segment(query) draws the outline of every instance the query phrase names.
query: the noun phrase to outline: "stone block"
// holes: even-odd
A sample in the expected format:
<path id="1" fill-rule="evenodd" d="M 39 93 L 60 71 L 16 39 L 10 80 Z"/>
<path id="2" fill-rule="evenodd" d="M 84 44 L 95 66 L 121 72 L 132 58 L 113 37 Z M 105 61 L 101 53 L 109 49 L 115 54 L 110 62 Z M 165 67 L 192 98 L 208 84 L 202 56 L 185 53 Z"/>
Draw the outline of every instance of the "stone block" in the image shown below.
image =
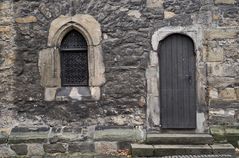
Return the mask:
<path id="1" fill-rule="evenodd" d="M 225 74 L 224 75 L 223 65 L 221 63 L 217 62 L 210 62 L 209 64 L 208 62 L 208 67 L 209 75 L 212 76 L 224 76 Z"/>
<path id="2" fill-rule="evenodd" d="M 139 100 L 138 99 L 138 103 L 139 107 L 143 108 L 146 104 L 146 100 L 144 96 L 141 96 Z"/>
<path id="3" fill-rule="evenodd" d="M 11 145 L 11 149 L 14 150 L 17 155 L 27 155 L 28 151 L 27 146 L 26 144 L 18 144 L 16 145 Z"/>
<path id="4" fill-rule="evenodd" d="M 232 30 L 218 29 L 215 29 L 208 31 L 206 35 L 209 40 L 213 40 L 217 39 L 221 40 L 219 39 L 231 39 L 236 38 L 237 34 L 237 30 Z"/>
<path id="5" fill-rule="evenodd" d="M 11 25 L 12 21 L 11 17 L 0 17 L 0 25 Z"/>
<path id="6" fill-rule="evenodd" d="M 121 126 L 128 124 L 127 123 L 127 118 L 123 115 L 118 115 L 120 116 L 116 116 L 112 117 L 113 123 L 118 125 Z"/>
<path id="7" fill-rule="evenodd" d="M 77 152 L 84 153 L 91 153 L 95 151 L 94 143 L 90 142 L 83 142 L 81 143 L 70 143 L 68 147 L 68 151 L 71 153 Z"/>
<path id="8" fill-rule="evenodd" d="M 0 132 L 0 144 L 2 144 L 6 143 L 8 139 L 8 135 L 6 133 Z"/>
<path id="9" fill-rule="evenodd" d="M 108 155 L 109 154 L 113 154 L 117 153 L 118 148 L 117 143 L 118 142 L 113 142 L 99 141 L 100 142 L 95 142 L 95 152 L 98 154 Z"/>
<path id="10" fill-rule="evenodd" d="M 211 145 L 214 155 L 215 154 L 221 154 L 228 155 L 226 154 L 231 155 L 235 155 L 235 148 L 230 144 L 215 144 Z"/>
<path id="11" fill-rule="evenodd" d="M 239 87 L 236 87 L 235 89 L 237 97 L 237 100 L 239 100 Z"/>
<path id="12" fill-rule="evenodd" d="M 150 54 L 150 66 L 157 67 L 159 63 L 158 58 L 158 53 L 153 51 L 151 51 Z"/>
<path id="13" fill-rule="evenodd" d="M 141 17 L 141 13 L 137 10 L 132 10 L 128 11 L 128 16 L 133 17 L 139 19 Z"/>
<path id="14" fill-rule="evenodd" d="M 8 142 L 12 144 L 25 143 L 44 143 L 42 142 L 46 143 L 47 141 L 48 136 L 48 132 L 18 132 L 14 133 L 11 133 L 11 136 L 10 134 Z"/>
<path id="15" fill-rule="evenodd" d="M 32 127 L 17 127 L 19 126 L 14 127 L 11 131 L 11 133 L 14 133 L 12 134 L 16 133 L 20 132 L 18 133 L 23 132 L 34 132 L 32 133 L 37 132 L 47 132 L 51 129 L 50 128 L 46 126 Z"/>
<path id="16" fill-rule="evenodd" d="M 149 157 L 154 155 L 154 147 L 152 145 L 138 144 L 131 144 L 131 148 L 132 156 L 135 157 Z"/>
<path id="17" fill-rule="evenodd" d="M 146 3 L 146 7 L 149 8 L 162 8 L 163 6 L 163 0 L 147 0 Z"/>
<path id="18" fill-rule="evenodd" d="M 51 134 L 49 138 L 50 143 L 54 143 L 61 142 L 66 143 L 70 141 L 82 141 L 86 138 L 82 137 L 82 135 L 78 133 L 66 132 L 62 133 L 64 134 Z"/>
<path id="19" fill-rule="evenodd" d="M 219 97 L 218 90 L 214 88 L 213 88 L 209 90 L 209 97 L 212 99 L 217 99 Z"/>
<path id="20" fill-rule="evenodd" d="M 239 129 L 235 128 L 227 128 L 225 129 L 226 135 L 230 135 L 239 136 Z"/>
<path id="21" fill-rule="evenodd" d="M 210 62 L 219 62 L 223 61 L 224 56 L 223 49 L 221 48 L 212 48 L 214 49 L 210 49 L 207 53 L 207 61 Z"/>
<path id="22" fill-rule="evenodd" d="M 163 156 L 180 155 L 208 155 L 213 154 L 211 147 L 208 145 L 155 145 L 154 148 L 154 156 Z"/>
<path id="23" fill-rule="evenodd" d="M 219 98 L 227 100 L 236 100 L 237 99 L 236 92 L 234 88 L 226 88 L 220 91 L 219 92 Z"/>
<path id="24" fill-rule="evenodd" d="M 52 88 L 61 86 L 60 85 L 60 61 L 52 59 L 59 59 L 59 53 L 57 49 L 49 48 L 48 48 L 40 51 L 39 54 L 38 64 L 39 70 L 41 77 L 41 85 L 44 87 L 52 87 Z M 49 96 L 49 99 L 52 99 L 53 96 Z"/>
<path id="25" fill-rule="evenodd" d="M 15 19 L 16 22 L 19 23 L 23 23 L 21 24 L 28 23 L 32 23 L 37 22 L 37 18 L 34 16 L 26 16 L 24 17 L 20 17 Z"/>
<path id="26" fill-rule="evenodd" d="M 234 146 L 236 147 L 237 146 L 237 142 L 239 139 L 239 129 L 235 128 L 226 128 L 225 130 L 226 134 L 225 132 L 225 136 L 227 140 L 227 142 L 228 142 Z"/>
<path id="27" fill-rule="evenodd" d="M 15 144 L 22 143 L 40 143 L 47 142 L 48 135 L 49 131 L 49 127 L 42 127 L 34 128 L 20 127 L 16 127 L 14 128 L 13 128 L 11 133 L 9 137 L 9 143 Z"/>
<path id="28" fill-rule="evenodd" d="M 150 78 L 148 79 L 147 80 L 147 86 L 148 84 L 147 88 L 148 94 L 152 95 L 153 96 L 158 97 L 159 95 L 159 88 L 158 83 L 159 85 L 159 79 L 157 78 Z"/>
<path id="29" fill-rule="evenodd" d="M 65 153 L 67 150 L 66 144 L 58 143 L 56 144 L 44 144 L 43 147 L 45 152 L 48 153 Z"/>
<path id="30" fill-rule="evenodd" d="M 45 101 L 54 101 L 55 100 L 57 88 L 45 88 Z"/>
<path id="31" fill-rule="evenodd" d="M 211 135 L 207 134 L 147 134 L 146 144 L 186 144 L 197 145 L 212 144 L 213 142 L 213 138 Z"/>
<path id="32" fill-rule="evenodd" d="M 176 14 L 173 12 L 168 11 L 164 11 L 164 18 L 167 19 L 174 17 Z"/>
<path id="33" fill-rule="evenodd" d="M 105 141 L 121 141 L 140 142 L 138 141 L 142 142 L 145 138 L 145 132 L 143 130 L 135 129 L 105 129 L 107 130 L 103 130 L 95 131 L 94 140 L 100 141 L 104 140 Z"/>
<path id="34" fill-rule="evenodd" d="M 210 133 L 211 133 L 213 137 L 216 142 L 224 142 L 225 140 L 225 129 L 222 127 L 211 127 L 210 129 Z"/>
<path id="35" fill-rule="evenodd" d="M 11 30 L 12 29 L 8 26 L 0 26 L 0 33 L 4 33 L 5 34 L 10 32 Z"/>
<path id="36" fill-rule="evenodd" d="M 215 0 L 215 4 L 235 4 L 236 2 L 236 0 Z"/>
<path id="37" fill-rule="evenodd" d="M 90 87 L 91 95 L 91 97 L 95 100 L 100 100 L 101 95 L 101 91 L 99 87 Z"/>
<path id="38" fill-rule="evenodd" d="M 11 148 L 10 149 L 8 145 L 0 145 L 0 156 L 3 158 L 17 157 L 16 156 L 16 154 Z"/>
<path id="39" fill-rule="evenodd" d="M 0 2 L 0 10 L 3 10 L 10 9 L 11 5 L 11 3 L 6 1 L 4 2 Z"/>
<path id="40" fill-rule="evenodd" d="M 45 153 L 43 147 L 43 145 L 41 144 L 28 144 L 28 152 L 27 156 L 31 156 L 29 157 L 36 156 L 43 156 Z"/>
<path id="41" fill-rule="evenodd" d="M 147 115 L 149 122 L 152 126 L 159 126 L 160 122 L 159 117 L 160 110 L 158 104 L 159 106 L 159 97 L 151 96 L 153 95 L 148 95 L 147 98 L 147 105 L 149 106 L 147 110 Z"/>

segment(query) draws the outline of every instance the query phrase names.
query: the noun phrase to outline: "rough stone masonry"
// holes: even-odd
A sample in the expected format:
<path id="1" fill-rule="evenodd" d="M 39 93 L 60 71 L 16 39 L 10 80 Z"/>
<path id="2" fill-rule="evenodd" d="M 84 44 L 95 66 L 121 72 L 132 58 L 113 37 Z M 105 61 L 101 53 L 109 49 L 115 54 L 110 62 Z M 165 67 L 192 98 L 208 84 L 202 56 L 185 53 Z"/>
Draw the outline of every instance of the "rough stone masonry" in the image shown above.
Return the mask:
<path id="1" fill-rule="evenodd" d="M 79 154 L 90 153 L 94 155 L 101 154 L 117 154 L 122 150 L 129 149 L 129 142 L 144 142 L 145 134 L 150 129 L 159 130 L 159 116 L 160 110 L 158 104 L 159 95 L 157 86 L 159 78 L 158 73 L 158 60 L 157 49 L 160 37 L 175 33 L 181 33 L 186 34 L 193 38 L 197 51 L 197 62 L 198 104 L 197 115 L 198 127 L 196 132 L 206 132 L 210 129 L 219 141 L 231 141 L 236 147 L 239 133 L 239 0 L 102 0 L 98 1 L 90 0 L 0 0 L 0 145 L 0 155 L 4 157 L 18 156 L 69 155 L 75 156 Z M 67 29 L 68 25 L 75 28 L 86 32 L 85 36 L 92 39 L 90 48 L 92 57 L 89 63 L 91 65 L 90 72 L 91 85 L 87 88 L 63 88 L 58 84 L 59 62 L 57 54 L 57 41 L 64 36 L 59 33 L 63 27 Z M 57 75 L 52 78 L 52 73 Z"/>

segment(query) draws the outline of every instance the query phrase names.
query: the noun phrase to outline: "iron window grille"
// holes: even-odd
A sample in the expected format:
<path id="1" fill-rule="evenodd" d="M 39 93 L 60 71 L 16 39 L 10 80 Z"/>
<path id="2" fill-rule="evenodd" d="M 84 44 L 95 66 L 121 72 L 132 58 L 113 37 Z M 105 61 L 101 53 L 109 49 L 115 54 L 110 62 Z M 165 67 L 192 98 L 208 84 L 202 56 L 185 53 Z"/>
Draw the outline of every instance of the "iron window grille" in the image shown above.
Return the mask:
<path id="1" fill-rule="evenodd" d="M 75 30 L 73 30 L 66 34 L 67 35 L 63 38 L 60 49 L 61 69 L 61 85 L 64 87 L 69 86 L 87 86 L 89 85 L 88 54 L 87 43 L 85 39 L 82 34 Z"/>

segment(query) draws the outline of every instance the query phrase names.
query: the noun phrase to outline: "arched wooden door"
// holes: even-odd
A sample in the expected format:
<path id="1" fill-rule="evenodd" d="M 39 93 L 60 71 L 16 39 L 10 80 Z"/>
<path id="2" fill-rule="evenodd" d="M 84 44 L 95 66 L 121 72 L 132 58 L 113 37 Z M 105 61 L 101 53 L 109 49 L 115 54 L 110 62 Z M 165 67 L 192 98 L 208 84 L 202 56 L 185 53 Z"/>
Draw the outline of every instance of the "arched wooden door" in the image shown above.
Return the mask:
<path id="1" fill-rule="evenodd" d="M 161 127 L 168 129 L 192 129 L 196 128 L 196 80 L 195 76 L 196 64 L 196 57 L 194 51 L 194 45 L 192 39 L 184 35 L 178 34 L 173 34 L 164 39 L 160 44 L 159 50 L 160 76 L 160 113 Z"/>

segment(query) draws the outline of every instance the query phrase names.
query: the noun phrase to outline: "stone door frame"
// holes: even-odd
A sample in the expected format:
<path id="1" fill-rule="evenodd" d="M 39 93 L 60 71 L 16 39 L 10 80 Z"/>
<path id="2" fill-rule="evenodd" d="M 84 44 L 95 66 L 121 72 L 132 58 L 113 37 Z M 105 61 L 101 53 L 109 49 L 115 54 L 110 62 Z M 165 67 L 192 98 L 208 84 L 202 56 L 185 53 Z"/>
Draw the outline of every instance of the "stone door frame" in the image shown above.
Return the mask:
<path id="1" fill-rule="evenodd" d="M 196 57 L 196 87 L 197 99 L 196 103 L 197 109 L 197 126 L 195 130 L 196 133 L 203 133 L 208 130 L 207 121 L 208 114 L 207 112 L 208 110 L 206 98 L 207 93 L 206 89 L 207 89 L 206 67 L 206 63 L 202 61 L 203 57 L 203 33 L 202 29 L 198 26 L 188 26 L 184 27 L 180 26 L 174 27 L 164 27 L 159 29 L 154 32 L 151 39 L 152 49 L 150 52 L 149 57 L 150 60 L 146 71 L 147 85 L 147 130 L 160 130 L 160 96 L 159 92 L 160 84 L 160 79 L 159 72 L 160 70 L 158 56 L 158 49 L 160 41 L 164 40 L 168 36 L 176 33 L 185 35 L 189 37 L 193 40 L 195 49 Z"/>

